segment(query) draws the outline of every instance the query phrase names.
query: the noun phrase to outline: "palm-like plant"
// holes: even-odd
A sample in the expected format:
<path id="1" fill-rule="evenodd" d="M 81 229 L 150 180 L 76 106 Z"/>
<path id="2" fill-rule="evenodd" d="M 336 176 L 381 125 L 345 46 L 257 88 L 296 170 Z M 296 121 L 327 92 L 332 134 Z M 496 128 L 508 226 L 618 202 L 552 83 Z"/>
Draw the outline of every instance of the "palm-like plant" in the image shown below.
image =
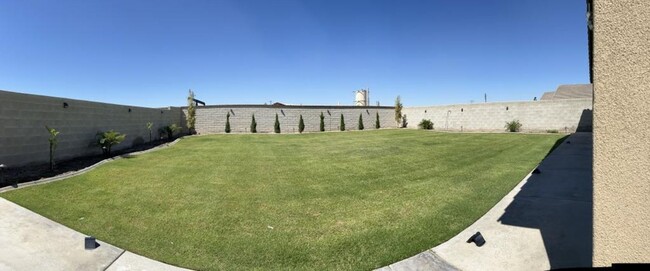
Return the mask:
<path id="1" fill-rule="evenodd" d="M 48 138 L 49 144 L 49 160 L 50 170 L 54 170 L 55 163 L 54 156 L 54 152 L 58 143 L 58 141 L 57 137 L 60 132 L 53 128 L 48 128 L 50 127 L 46 126 L 45 127 L 51 136 Z"/>
<path id="2" fill-rule="evenodd" d="M 116 145 L 120 143 L 125 139 L 126 135 L 120 133 L 113 130 L 108 130 L 110 131 L 100 132 L 97 133 L 97 144 L 102 150 L 103 154 L 109 156 L 111 152 L 112 146 Z"/>

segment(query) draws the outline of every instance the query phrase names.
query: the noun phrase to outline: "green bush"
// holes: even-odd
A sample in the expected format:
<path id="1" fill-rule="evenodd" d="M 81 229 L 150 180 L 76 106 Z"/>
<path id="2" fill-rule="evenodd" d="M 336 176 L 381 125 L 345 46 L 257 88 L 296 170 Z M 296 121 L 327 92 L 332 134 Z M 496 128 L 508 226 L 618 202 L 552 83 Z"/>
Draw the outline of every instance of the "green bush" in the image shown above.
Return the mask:
<path id="1" fill-rule="evenodd" d="M 381 126 L 380 125 L 379 115 L 377 111 L 376 115 L 376 119 L 375 126 L 376 129 L 380 129 Z"/>
<path id="2" fill-rule="evenodd" d="M 341 114 L 340 121 L 340 131 L 345 131 L 345 123 L 343 114 Z"/>
<path id="3" fill-rule="evenodd" d="M 360 115 L 358 125 L 358 130 L 364 130 L 364 126 L 363 122 L 362 113 L 360 113 Z"/>
<path id="4" fill-rule="evenodd" d="M 275 115 L 274 132 L 277 133 L 281 133 L 280 124 L 277 113 Z"/>
<path id="5" fill-rule="evenodd" d="M 46 126 L 45 127 L 51 136 L 48 138 L 49 144 L 49 162 L 50 170 L 54 170 L 55 163 L 54 154 L 55 149 L 58 144 L 58 140 L 57 137 L 59 133 L 58 131 L 53 128 L 48 128 L 50 127 Z"/>
<path id="6" fill-rule="evenodd" d="M 161 136 L 166 135 L 168 140 L 171 141 L 173 138 L 175 133 L 176 133 L 181 130 L 181 128 L 175 124 L 172 124 L 167 126 L 159 128 L 159 133 Z"/>
<path id="7" fill-rule="evenodd" d="M 230 114 L 228 111 L 226 118 L 227 118 L 225 126 L 225 131 L 226 133 L 230 133 L 231 132 L 230 121 L 229 123 Z"/>
<path id="8" fill-rule="evenodd" d="M 110 131 L 102 132 L 98 132 L 97 135 L 97 144 L 102 150 L 103 154 L 109 156 L 111 153 L 112 146 L 116 145 L 120 143 L 125 139 L 126 135 L 112 130 L 108 130 Z"/>
<path id="9" fill-rule="evenodd" d="M 250 128 L 251 133 L 257 133 L 256 127 L 257 125 L 254 114 L 253 113 L 252 118 Z"/>
<path id="10" fill-rule="evenodd" d="M 517 120 L 512 120 L 514 121 L 506 122 L 505 129 L 506 127 L 506 131 L 513 132 L 519 132 L 522 126 L 522 124 Z"/>
<path id="11" fill-rule="evenodd" d="M 305 127 L 302 115 L 300 115 L 298 127 L 299 129 L 299 133 L 302 133 L 303 132 Z"/>
<path id="12" fill-rule="evenodd" d="M 432 121 L 427 119 L 422 119 L 420 123 L 418 125 L 419 128 L 422 129 L 429 130 L 433 129 L 434 125 Z"/>
<path id="13" fill-rule="evenodd" d="M 402 117 L 401 129 L 402 128 L 406 128 L 408 124 L 407 117 L 407 116 L 405 113 Z"/>
<path id="14" fill-rule="evenodd" d="M 321 132 L 325 131 L 325 127 L 324 118 L 323 112 L 321 112 L 320 115 L 320 130 Z"/>

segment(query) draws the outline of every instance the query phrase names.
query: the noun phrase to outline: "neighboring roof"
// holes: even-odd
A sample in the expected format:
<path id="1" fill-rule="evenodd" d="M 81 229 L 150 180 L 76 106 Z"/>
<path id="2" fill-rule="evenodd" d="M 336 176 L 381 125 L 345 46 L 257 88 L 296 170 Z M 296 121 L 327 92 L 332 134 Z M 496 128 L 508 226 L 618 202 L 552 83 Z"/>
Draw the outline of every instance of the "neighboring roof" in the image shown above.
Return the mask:
<path id="1" fill-rule="evenodd" d="M 562 85 L 558 86 L 557 90 L 553 92 L 545 92 L 540 100 L 552 100 L 575 99 L 593 99 L 593 84 L 572 84 L 570 85 Z"/>
<path id="2" fill-rule="evenodd" d="M 555 92 L 553 91 L 549 91 L 551 92 L 546 92 L 541 96 L 540 100 L 552 100 L 554 95 L 555 95 Z"/>

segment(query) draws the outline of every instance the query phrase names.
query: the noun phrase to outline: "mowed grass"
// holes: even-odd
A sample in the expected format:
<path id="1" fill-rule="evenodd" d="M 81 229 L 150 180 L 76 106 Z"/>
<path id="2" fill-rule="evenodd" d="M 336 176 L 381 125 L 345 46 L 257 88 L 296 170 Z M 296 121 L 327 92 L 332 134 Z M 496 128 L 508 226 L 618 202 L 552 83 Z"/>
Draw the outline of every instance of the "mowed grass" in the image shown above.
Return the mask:
<path id="1" fill-rule="evenodd" d="M 382 130 L 376 131 L 290 135 L 216 135 L 185 138 L 173 147 L 131 158 L 114 161 L 85 174 L 62 181 L 8 192 L 1 196 L 81 232 L 139 254 L 178 266 L 201 270 L 364 270 L 381 267 L 411 256 L 446 241 L 483 215 L 541 161 L 561 135 L 439 133 L 417 130 Z"/>

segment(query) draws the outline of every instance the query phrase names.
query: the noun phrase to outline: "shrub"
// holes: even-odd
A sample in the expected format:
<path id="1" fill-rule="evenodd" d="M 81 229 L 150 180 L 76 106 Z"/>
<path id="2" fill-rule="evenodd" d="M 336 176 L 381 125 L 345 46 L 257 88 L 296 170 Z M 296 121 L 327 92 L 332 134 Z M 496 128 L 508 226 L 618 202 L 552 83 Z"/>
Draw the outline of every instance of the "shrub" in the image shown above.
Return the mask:
<path id="1" fill-rule="evenodd" d="M 257 133 L 256 127 L 257 125 L 254 114 L 253 113 L 252 118 L 250 128 L 251 133 Z"/>
<path id="2" fill-rule="evenodd" d="M 340 121 L 340 131 L 345 131 L 345 123 L 343 114 L 341 114 Z"/>
<path id="3" fill-rule="evenodd" d="M 320 130 L 321 132 L 325 131 L 325 127 L 324 118 L 323 112 L 321 112 L 320 115 Z"/>
<path id="4" fill-rule="evenodd" d="M 152 122 L 148 122 L 146 125 L 147 128 L 149 132 L 149 142 L 153 141 L 152 140 L 152 132 L 153 124 Z"/>
<path id="5" fill-rule="evenodd" d="M 505 127 L 507 131 L 512 132 L 519 132 L 522 125 L 518 120 L 512 120 L 514 121 L 506 122 L 506 123 Z"/>
<path id="6" fill-rule="evenodd" d="M 50 127 L 45 126 L 50 135 L 49 140 L 48 138 L 49 144 L 49 162 L 50 170 L 54 170 L 55 161 L 54 158 L 54 152 L 58 143 L 58 141 L 57 137 L 59 133 L 58 131 L 53 128 L 48 128 Z"/>
<path id="7" fill-rule="evenodd" d="M 229 119 L 230 118 L 230 114 L 228 111 L 226 118 L 227 118 L 225 126 L 225 131 L 226 133 L 230 133 L 231 131 Z"/>
<path id="8" fill-rule="evenodd" d="M 380 124 L 379 115 L 377 111 L 376 115 L 376 119 L 375 126 L 376 129 L 380 129 Z"/>
<path id="9" fill-rule="evenodd" d="M 281 133 L 280 124 L 277 113 L 275 115 L 274 132 L 277 133 Z"/>
<path id="10" fill-rule="evenodd" d="M 400 125 L 400 122 L 404 123 L 404 119 L 403 118 L 407 117 L 404 115 L 403 117 L 402 112 L 403 105 L 402 105 L 400 96 L 397 96 L 396 100 L 395 101 L 395 120 L 398 126 Z"/>
<path id="11" fill-rule="evenodd" d="M 550 130 L 546 130 L 547 133 L 558 133 L 560 132 L 556 129 L 552 129 Z"/>
<path id="12" fill-rule="evenodd" d="M 434 124 L 433 123 L 431 120 L 423 119 L 422 119 L 420 123 L 418 125 L 419 128 L 422 129 L 429 130 L 433 129 Z"/>
<path id="13" fill-rule="evenodd" d="M 102 132 L 98 132 L 97 135 L 97 144 L 102 150 L 103 154 L 109 156 L 111 152 L 112 146 L 116 145 L 120 143 L 125 139 L 126 135 L 112 130 L 108 130 L 110 131 Z"/>
<path id="14" fill-rule="evenodd" d="M 187 99 L 188 108 L 187 109 L 188 115 L 187 113 L 186 120 L 189 134 L 193 134 L 195 133 L 196 111 L 196 107 L 194 99 L 195 96 L 193 91 L 190 88 L 189 93 Z"/>
<path id="15" fill-rule="evenodd" d="M 401 128 L 406 128 L 408 124 L 407 117 L 407 116 L 405 113 L 402 117 L 402 121 Z"/>
<path id="16" fill-rule="evenodd" d="M 167 126 L 159 128 L 159 132 L 162 138 L 162 135 L 166 135 L 168 140 L 171 141 L 173 138 L 175 133 L 176 133 L 182 129 L 175 124 L 172 124 Z"/>
<path id="17" fill-rule="evenodd" d="M 362 113 L 361 113 L 359 118 L 358 129 L 359 130 L 364 130 L 364 126 L 363 122 Z"/>
<path id="18" fill-rule="evenodd" d="M 300 115 L 298 127 L 299 129 L 299 133 L 302 133 L 303 132 L 305 127 L 302 115 Z"/>

